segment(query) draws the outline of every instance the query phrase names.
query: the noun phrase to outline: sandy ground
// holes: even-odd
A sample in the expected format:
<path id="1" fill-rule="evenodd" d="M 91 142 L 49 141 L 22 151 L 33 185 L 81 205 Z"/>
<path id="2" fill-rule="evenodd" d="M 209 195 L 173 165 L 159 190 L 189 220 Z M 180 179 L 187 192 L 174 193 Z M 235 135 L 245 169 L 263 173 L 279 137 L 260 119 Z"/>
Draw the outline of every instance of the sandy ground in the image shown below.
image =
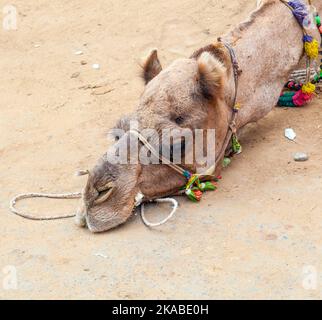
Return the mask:
<path id="1" fill-rule="evenodd" d="M 138 60 L 150 47 L 157 47 L 164 66 L 176 58 L 190 55 L 195 49 L 210 42 L 246 17 L 255 6 L 255 1 L 245 0 L 220 1 L 166 0 L 160 1 L 132 0 L 105 1 L 15 0 L 18 13 L 18 31 L 0 31 L 0 92 L 0 222 L 1 243 L 0 252 L 0 298 L 36 299 L 43 298 L 87 298 L 92 299 L 145 298 L 322 298 L 322 226 L 321 207 L 322 157 L 321 146 L 322 104 L 320 99 L 302 109 L 277 109 L 259 123 L 250 125 L 242 139 L 244 151 L 224 173 L 218 192 L 208 194 L 198 206 L 182 198 L 180 209 L 172 221 L 158 230 L 147 230 L 136 215 L 123 227 L 103 235 L 95 235 L 74 226 L 73 221 L 35 222 L 22 219 L 9 213 L 8 200 L 17 193 L 37 191 L 56 192 L 80 191 L 85 179 L 73 177 L 75 170 L 90 168 L 109 145 L 105 134 L 119 116 L 133 111 L 144 86 L 139 78 Z M 78 201 L 37 200 L 24 202 L 21 207 L 39 214 L 49 214 L 74 212 Z M 7 265 L 17 268 L 17 290 L 5 290 Z M 297 151 L 309 152 L 310 160 L 305 163 L 295 163 L 291 155 Z M 285 127 L 292 127 L 298 134 L 297 144 L 288 141 L 283 137 Z M 310 291 L 304 284 L 308 282 L 306 271 L 314 281 Z M 161 217 L 161 210 L 150 208 L 156 220 Z M 92 63 L 100 63 L 100 70 L 92 70 Z M 74 55 L 76 50 L 82 50 L 84 55 Z M 97 90 L 90 86 L 103 86 Z M 7 3 L 0 1 L 1 8 Z"/>

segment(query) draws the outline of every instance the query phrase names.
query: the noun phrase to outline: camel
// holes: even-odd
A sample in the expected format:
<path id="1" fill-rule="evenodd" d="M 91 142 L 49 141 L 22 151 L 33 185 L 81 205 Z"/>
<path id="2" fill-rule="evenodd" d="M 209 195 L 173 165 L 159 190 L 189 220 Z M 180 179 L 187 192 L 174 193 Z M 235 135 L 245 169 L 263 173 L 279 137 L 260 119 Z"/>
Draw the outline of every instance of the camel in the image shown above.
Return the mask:
<path id="1" fill-rule="evenodd" d="M 197 128 L 208 129 L 212 128 L 216 130 L 216 157 L 220 156 L 221 149 L 225 148 L 224 141 L 229 128 L 235 91 L 234 70 L 229 50 L 223 43 L 228 43 L 233 49 L 237 57 L 240 72 L 237 99 L 241 106 L 236 121 L 236 129 L 239 130 L 249 123 L 258 121 L 270 112 L 276 105 L 283 87 L 292 71 L 297 67 L 303 56 L 302 30 L 289 8 L 279 0 L 264 0 L 259 2 L 256 10 L 252 12 L 248 20 L 240 24 L 218 41 L 194 52 L 189 58 L 177 60 L 163 70 L 156 50 L 152 50 L 142 65 L 145 88 L 135 113 L 120 120 L 116 127 L 128 131 L 130 121 L 135 118 L 139 124 L 139 130 L 146 128 L 153 128 L 160 132 L 165 128 Z M 187 182 L 186 178 L 165 164 L 111 164 L 104 156 L 93 169 L 89 171 L 89 177 L 83 192 L 83 201 L 77 217 L 78 221 L 86 220 L 87 227 L 93 232 L 104 232 L 125 223 L 132 215 L 135 205 L 135 199 L 138 192 L 142 192 L 145 201 L 176 194 Z M 220 174 L 222 166 L 219 160 L 212 176 Z M 196 172 L 198 164 L 194 163 L 188 167 L 191 172 Z M 318 11 L 322 10 L 322 1 L 318 1 L 314 4 Z M 317 30 L 311 29 L 312 35 L 318 40 L 320 36 Z"/>

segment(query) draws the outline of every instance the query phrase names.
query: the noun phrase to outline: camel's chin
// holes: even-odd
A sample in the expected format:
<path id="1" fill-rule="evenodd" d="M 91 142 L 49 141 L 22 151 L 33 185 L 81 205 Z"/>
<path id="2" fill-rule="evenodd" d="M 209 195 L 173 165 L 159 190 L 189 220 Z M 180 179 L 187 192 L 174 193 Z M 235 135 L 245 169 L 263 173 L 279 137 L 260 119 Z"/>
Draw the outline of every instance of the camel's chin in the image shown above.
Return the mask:
<path id="1" fill-rule="evenodd" d="M 93 206 L 87 210 L 86 214 L 80 215 L 76 218 L 76 222 L 79 226 L 83 226 L 87 227 L 90 231 L 94 233 L 98 233 L 105 232 L 114 228 L 115 228 L 124 223 L 129 219 L 133 212 L 134 206 L 128 207 L 123 207 L 121 211 L 112 210 L 106 202 L 102 204 Z"/>

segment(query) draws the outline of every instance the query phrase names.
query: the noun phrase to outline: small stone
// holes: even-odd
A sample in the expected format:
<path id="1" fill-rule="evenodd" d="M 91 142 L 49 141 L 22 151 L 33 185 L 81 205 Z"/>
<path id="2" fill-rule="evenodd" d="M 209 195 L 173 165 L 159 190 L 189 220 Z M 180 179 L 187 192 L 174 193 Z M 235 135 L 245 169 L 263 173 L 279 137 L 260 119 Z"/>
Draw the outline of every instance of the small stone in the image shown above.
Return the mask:
<path id="1" fill-rule="evenodd" d="M 295 132 L 292 128 L 289 128 L 285 129 L 285 137 L 292 141 L 294 141 L 294 140 L 296 137 L 297 136 Z"/>
<path id="2" fill-rule="evenodd" d="M 96 70 L 100 69 L 100 65 L 96 63 L 92 65 L 92 68 Z"/>
<path id="3" fill-rule="evenodd" d="M 106 259 L 108 258 L 108 256 L 102 253 L 95 253 L 94 256 L 95 256 Z"/>
<path id="4" fill-rule="evenodd" d="M 83 51 L 79 50 L 73 53 L 76 55 L 82 55 L 83 53 Z"/>
<path id="5" fill-rule="evenodd" d="M 265 240 L 272 241 L 272 240 L 276 240 L 277 239 L 277 235 L 275 234 L 268 234 L 265 236 Z"/>
<path id="6" fill-rule="evenodd" d="M 80 73 L 81 72 L 76 72 L 72 74 L 71 77 L 72 79 L 75 78 L 79 77 Z"/>
<path id="7" fill-rule="evenodd" d="M 80 65 L 86 65 L 88 63 L 84 60 L 83 59 L 80 63 L 82 64 Z"/>
<path id="8" fill-rule="evenodd" d="M 306 153 L 298 152 L 294 154 L 294 160 L 298 162 L 303 162 L 308 160 L 309 158 L 309 157 Z"/>

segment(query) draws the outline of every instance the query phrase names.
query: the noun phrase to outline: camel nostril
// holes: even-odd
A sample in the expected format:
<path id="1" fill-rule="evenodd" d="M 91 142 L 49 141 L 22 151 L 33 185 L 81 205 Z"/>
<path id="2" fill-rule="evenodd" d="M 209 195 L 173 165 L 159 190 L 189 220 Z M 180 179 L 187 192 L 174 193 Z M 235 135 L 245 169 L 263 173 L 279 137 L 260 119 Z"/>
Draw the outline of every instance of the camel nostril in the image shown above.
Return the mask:
<path id="1" fill-rule="evenodd" d="M 115 188 L 111 187 L 106 190 L 99 192 L 98 197 L 94 200 L 93 204 L 96 205 L 102 204 L 104 202 L 110 197 L 114 189 Z"/>

